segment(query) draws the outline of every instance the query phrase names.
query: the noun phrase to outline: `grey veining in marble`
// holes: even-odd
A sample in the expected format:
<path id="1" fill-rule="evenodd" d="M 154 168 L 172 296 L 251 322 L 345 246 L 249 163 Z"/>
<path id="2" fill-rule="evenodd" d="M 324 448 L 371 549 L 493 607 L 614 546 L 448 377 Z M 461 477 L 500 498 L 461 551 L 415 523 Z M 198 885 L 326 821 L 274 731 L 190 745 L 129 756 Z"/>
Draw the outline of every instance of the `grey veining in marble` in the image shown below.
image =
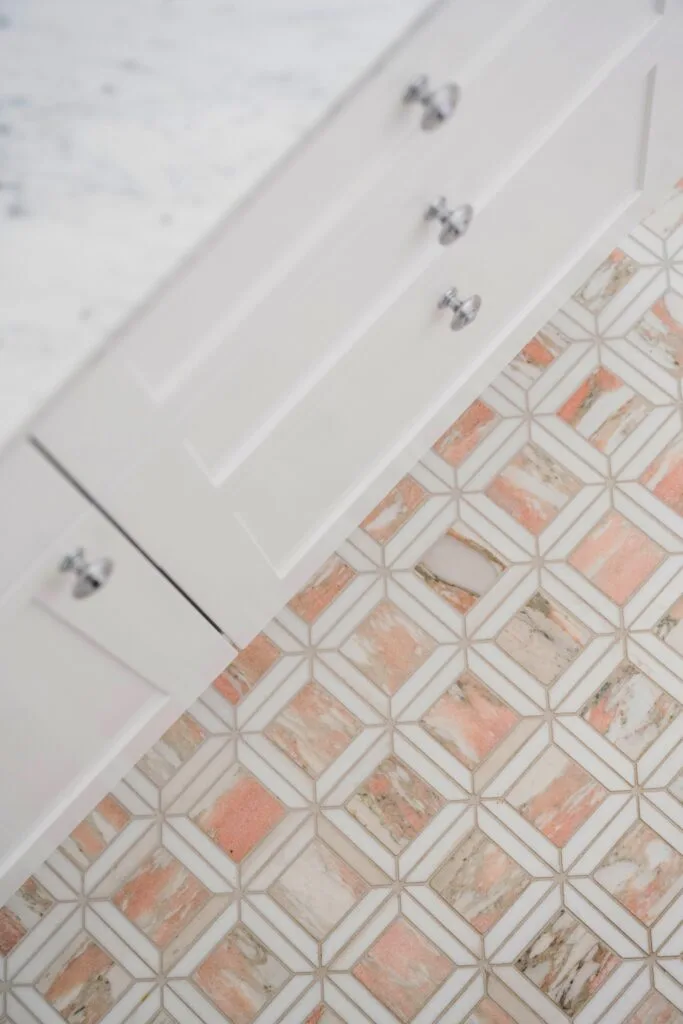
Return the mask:
<path id="1" fill-rule="evenodd" d="M 421 0 L 0 0 L 0 441 L 19 428 L 136 305 L 299 138 L 430 2 Z"/>

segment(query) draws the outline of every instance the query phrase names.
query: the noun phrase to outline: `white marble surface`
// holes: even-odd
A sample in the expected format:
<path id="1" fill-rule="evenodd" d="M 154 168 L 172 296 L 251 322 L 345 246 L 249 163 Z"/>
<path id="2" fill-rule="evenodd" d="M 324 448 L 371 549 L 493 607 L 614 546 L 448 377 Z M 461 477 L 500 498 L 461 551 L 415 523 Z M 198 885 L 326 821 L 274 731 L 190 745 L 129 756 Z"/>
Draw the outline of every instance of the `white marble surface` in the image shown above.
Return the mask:
<path id="1" fill-rule="evenodd" d="M 425 0 L 0 0 L 0 442 L 22 427 L 48 396 L 87 358 L 165 275 L 325 111 L 344 89 L 431 4 Z"/>

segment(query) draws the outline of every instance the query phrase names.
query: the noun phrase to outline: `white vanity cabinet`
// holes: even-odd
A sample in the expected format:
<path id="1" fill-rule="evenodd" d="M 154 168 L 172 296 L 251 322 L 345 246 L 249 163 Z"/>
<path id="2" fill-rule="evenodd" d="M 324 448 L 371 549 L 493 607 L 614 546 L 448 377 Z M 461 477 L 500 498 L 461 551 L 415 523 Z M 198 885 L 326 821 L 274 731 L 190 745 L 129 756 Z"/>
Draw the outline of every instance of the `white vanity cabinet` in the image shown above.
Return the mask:
<path id="1" fill-rule="evenodd" d="M 285 603 L 345 535 L 544 321 L 683 167 L 681 104 L 681 4 L 644 0 L 452 0 L 439 4 L 227 222 L 126 328 L 116 344 L 37 421 L 34 437 L 236 643 L 243 645 Z M 474 213 L 468 232 L 451 245 L 439 245 L 440 225 L 423 217 L 439 194 L 453 207 L 471 203 Z M 478 319 L 456 334 L 438 300 L 455 285 L 461 296 L 481 295 Z M 456 83 L 461 94 L 452 114 L 430 131 L 420 121 L 447 99 L 444 84 Z M 406 88 L 420 72 L 430 77 L 421 87 L 424 102 L 404 103 Z"/>
<path id="2" fill-rule="evenodd" d="M 0 548 L 0 904 L 77 824 L 232 659 L 236 651 L 149 561 L 33 447 L 25 442 L 6 453 L 1 463 Z M 74 596 L 88 590 L 87 574 L 106 558 L 111 562 L 111 576 L 91 596 Z M 87 568 L 80 574 L 59 571 L 64 557 L 82 547 Z"/>

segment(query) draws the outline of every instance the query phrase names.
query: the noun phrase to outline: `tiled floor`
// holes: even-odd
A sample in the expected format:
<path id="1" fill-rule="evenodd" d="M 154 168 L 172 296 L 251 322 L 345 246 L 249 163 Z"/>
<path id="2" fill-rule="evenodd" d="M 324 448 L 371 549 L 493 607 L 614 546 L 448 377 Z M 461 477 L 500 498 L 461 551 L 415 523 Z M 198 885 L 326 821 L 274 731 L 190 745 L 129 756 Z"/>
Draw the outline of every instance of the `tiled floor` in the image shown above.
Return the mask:
<path id="1" fill-rule="evenodd" d="M 666 204 L 632 234 L 368 518 L 303 591 L 0 911 L 0 1019 L 17 1024 L 119 1024 L 341 1024 L 506 1024 L 510 1022 L 672 1024 L 683 1022 L 683 338 L 683 182 Z"/>

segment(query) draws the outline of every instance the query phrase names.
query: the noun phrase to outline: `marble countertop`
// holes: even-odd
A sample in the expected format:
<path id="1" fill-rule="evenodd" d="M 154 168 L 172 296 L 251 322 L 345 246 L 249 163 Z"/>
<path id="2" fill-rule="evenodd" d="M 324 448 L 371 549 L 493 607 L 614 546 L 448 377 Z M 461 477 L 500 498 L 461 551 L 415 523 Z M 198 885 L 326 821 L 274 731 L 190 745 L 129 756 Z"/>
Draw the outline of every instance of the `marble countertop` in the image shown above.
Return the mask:
<path id="1" fill-rule="evenodd" d="M 0 442 L 21 429 L 42 404 L 112 333 L 149 292 L 303 134 L 337 98 L 429 5 L 430 0 L 118 0 L 113 3 L 84 0 L 0 0 L 0 429 Z"/>

